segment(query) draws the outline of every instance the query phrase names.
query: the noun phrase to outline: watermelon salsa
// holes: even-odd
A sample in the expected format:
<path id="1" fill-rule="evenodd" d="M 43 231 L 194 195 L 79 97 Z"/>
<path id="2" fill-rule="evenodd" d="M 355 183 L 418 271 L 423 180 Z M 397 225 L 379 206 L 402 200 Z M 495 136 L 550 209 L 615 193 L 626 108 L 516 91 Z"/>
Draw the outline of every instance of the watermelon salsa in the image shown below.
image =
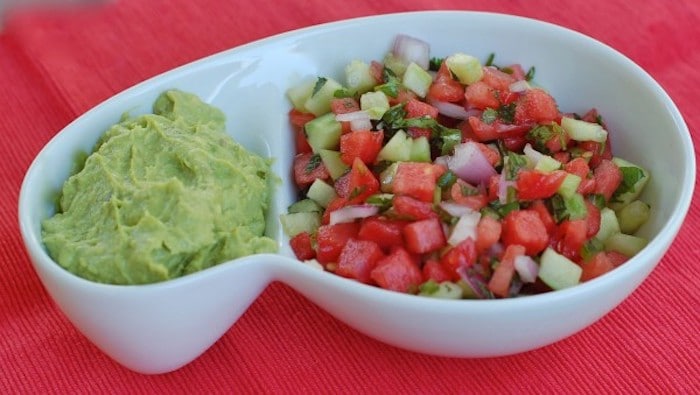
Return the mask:
<path id="1" fill-rule="evenodd" d="M 429 45 L 421 40 L 400 34 L 382 61 L 352 61 L 346 66 L 343 83 L 329 77 L 318 77 L 291 88 L 287 94 L 293 106 L 288 115 L 295 134 L 296 154 L 292 171 L 300 197 L 280 219 L 296 257 L 344 277 L 389 290 L 443 298 L 504 298 L 535 294 L 569 287 L 602 275 L 629 259 L 646 245 L 646 240 L 633 234 L 649 218 L 649 205 L 637 199 L 651 176 L 643 167 L 614 156 L 603 117 L 594 109 L 580 114 L 561 112 L 553 96 L 533 83 L 534 67 L 526 71 L 518 64 L 496 66 L 493 55 L 484 61 L 460 52 L 441 58 L 429 58 Z"/>

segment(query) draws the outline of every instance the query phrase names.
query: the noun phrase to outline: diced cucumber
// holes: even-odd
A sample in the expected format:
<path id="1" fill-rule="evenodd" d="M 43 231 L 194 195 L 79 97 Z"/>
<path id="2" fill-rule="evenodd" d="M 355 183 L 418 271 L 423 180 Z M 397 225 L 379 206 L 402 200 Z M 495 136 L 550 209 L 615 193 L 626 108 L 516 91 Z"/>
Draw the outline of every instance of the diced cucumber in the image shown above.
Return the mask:
<path id="1" fill-rule="evenodd" d="M 307 193 L 307 197 L 314 200 L 321 206 L 325 208 L 333 200 L 338 197 L 337 193 L 333 187 L 322 180 L 316 179 L 311 185 Z"/>
<path id="2" fill-rule="evenodd" d="M 342 133 L 342 125 L 335 118 L 335 114 L 331 113 L 327 113 L 313 119 L 305 124 L 305 131 L 307 140 L 313 151 L 317 153 L 320 149 L 337 150 L 339 146 L 340 137 Z"/>
<path id="3" fill-rule="evenodd" d="M 483 69 L 480 60 L 473 56 L 462 53 L 456 53 L 446 58 L 445 61 L 449 69 L 457 78 L 462 84 L 472 84 L 482 79 L 483 75 Z"/>
<path id="4" fill-rule="evenodd" d="M 377 84 L 371 73 L 369 64 L 359 60 L 353 60 L 345 67 L 346 87 L 352 92 L 362 94 L 372 89 Z"/>
<path id="5" fill-rule="evenodd" d="M 582 180 L 579 176 L 574 174 L 568 173 L 559 187 L 557 191 L 562 197 L 566 198 L 570 198 L 576 193 L 577 189 L 580 184 Z"/>
<path id="6" fill-rule="evenodd" d="M 542 255 L 540 261 L 540 267 L 538 275 L 543 282 L 553 289 L 557 290 L 573 286 L 579 283 L 582 271 L 581 267 L 564 256 L 559 254 L 551 248 L 547 248 Z"/>
<path id="7" fill-rule="evenodd" d="M 395 162 L 390 165 L 383 171 L 379 174 L 380 187 L 381 191 L 387 193 L 393 193 L 393 181 L 398 168 L 398 162 Z"/>
<path id="8" fill-rule="evenodd" d="M 425 70 L 412 61 L 408 66 L 403 76 L 402 83 L 406 88 L 412 91 L 421 98 L 425 97 L 433 80 L 431 75 Z"/>
<path id="9" fill-rule="evenodd" d="M 564 129 L 571 139 L 578 141 L 593 141 L 603 143 L 607 140 L 607 131 L 599 124 L 576 119 L 569 117 L 562 117 L 561 122 L 561 127 Z"/>
<path id="10" fill-rule="evenodd" d="M 620 210 L 617 214 L 621 232 L 628 234 L 633 234 L 649 219 L 650 213 L 650 206 L 644 202 L 639 200 L 635 200 Z"/>
<path id="11" fill-rule="evenodd" d="M 308 111 L 305 106 L 305 103 L 312 93 L 315 85 L 316 79 L 310 79 L 294 86 L 287 90 L 287 96 L 292 103 L 295 109 L 304 112 Z"/>
<path id="12" fill-rule="evenodd" d="M 552 172 L 561 168 L 561 163 L 552 157 L 548 155 L 542 155 L 542 156 L 535 165 L 534 169 L 547 173 Z"/>
<path id="13" fill-rule="evenodd" d="M 385 67 L 390 69 L 399 78 L 403 76 L 406 70 L 408 65 L 402 60 L 395 56 L 392 52 L 388 52 L 383 59 L 383 63 Z"/>
<path id="14" fill-rule="evenodd" d="M 447 281 L 439 283 L 431 280 L 422 284 L 419 289 L 420 291 L 418 295 L 444 299 L 461 299 L 463 295 L 463 290 L 461 286 L 453 282 Z"/>
<path id="15" fill-rule="evenodd" d="M 379 207 L 380 211 L 384 211 L 392 206 L 393 200 L 394 195 L 390 193 L 378 193 L 368 197 L 365 202 L 372 205 Z"/>
<path id="16" fill-rule="evenodd" d="M 328 171 L 332 179 L 335 180 L 344 174 L 349 168 L 347 164 L 341 160 L 340 152 L 332 150 L 322 149 L 318 151 L 319 156 L 320 154 L 321 159 Z"/>
<path id="17" fill-rule="evenodd" d="M 420 136 L 420 137 L 412 139 L 409 157 L 409 160 L 413 162 L 431 162 L 430 147 L 428 139 L 424 136 Z"/>
<path id="18" fill-rule="evenodd" d="M 626 160 L 615 157 L 612 160 L 620 169 L 623 175 L 623 179 L 620 185 L 613 195 L 608 205 L 615 210 L 619 210 L 638 198 L 650 179 L 650 173 L 641 167 Z"/>
<path id="19" fill-rule="evenodd" d="M 393 162 L 402 161 L 410 161 L 413 140 L 402 130 L 398 130 L 379 152 L 377 159 L 379 161 L 385 160 Z"/>
<path id="20" fill-rule="evenodd" d="M 617 217 L 614 211 L 607 207 L 601 208 L 601 217 L 599 230 L 595 237 L 597 239 L 603 242 L 608 239 L 611 235 L 622 232 L 621 231 Z"/>
<path id="21" fill-rule="evenodd" d="M 380 120 L 384 114 L 390 107 L 390 105 L 386 94 L 380 91 L 375 92 L 367 92 L 363 94 L 360 98 L 360 104 L 361 110 L 367 111 L 371 120 Z"/>
<path id="22" fill-rule="evenodd" d="M 576 220 L 585 218 L 588 214 L 588 210 L 586 206 L 585 201 L 583 197 L 580 193 L 574 192 L 570 197 L 564 197 L 564 202 L 566 209 L 569 214 L 569 220 Z"/>
<path id="23" fill-rule="evenodd" d="M 288 237 L 293 237 L 300 233 L 305 232 L 312 233 L 317 230 L 321 223 L 321 213 L 317 212 L 299 212 L 295 213 L 284 214 L 280 215 L 280 220 L 283 230 Z"/>
<path id="24" fill-rule="evenodd" d="M 288 209 L 288 213 L 293 214 L 291 213 L 306 212 L 323 212 L 323 208 L 315 201 L 309 198 L 297 201 L 291 205 L 290 205 Z"/>
<path id="25" fill-rule="evenodd" d="M 317 116 L 325 114 L 329 112 L 331 108 L 331 101 L 334 97 L 335 92 L 338 90 L 343 89 L 343 86 L 332 78 L 320 77 L 313 84 L 311 95 L 307 99 L 304 104 L 305 109 Z"/>
<path id="26" fill-rule="evenodd" d="M 648 242 L 646 239 L 636 236 L 620 233 L 616 233 L 607 238 L 604 242 L 606 251 L 616 251 L 626 256 L 631 257 L 636 254 L 646 246 Z"/>

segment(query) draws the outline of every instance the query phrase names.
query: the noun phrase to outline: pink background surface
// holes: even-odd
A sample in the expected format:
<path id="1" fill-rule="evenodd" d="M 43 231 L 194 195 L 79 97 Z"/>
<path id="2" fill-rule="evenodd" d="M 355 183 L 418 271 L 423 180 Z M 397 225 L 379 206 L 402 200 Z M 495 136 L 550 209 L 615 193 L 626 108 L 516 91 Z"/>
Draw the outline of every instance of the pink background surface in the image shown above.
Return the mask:
<path id="1" fill-rule="evenodd" d="M 106 5 L 71 11 L 21 11 L 9 16 L 0 35 L 0 248 L 0 391 L 4 393 L 88 393 L 213 392 L 297 393 L 304 392 L 439 393 L 575 393 L 696 393 L 700 391 L 700 246 L 698 242 L 700 209 L 697 198 L 693 201 L 688 218 L 673 246 L 647 281 L 613 312 L 582 332 L 548 347 L 515 356 L 489 359 L 454 359 L 433 357 L 405 351 L 375 341 L 346 326 L 283 285 L 272 284 L 230 331 L 200 358 L 176 372 L 148 377 L 130 371 L 109 359 L 77 332 L 48 297 L 33 270 L 23 247 L 17 224 L 17 196 L 25 171 L 42 146 L 73 119 L 105 99 L 138 82 L 204 56 L 277 33 L 346 18 L 403 11 L 437 9 L 486 10 L 536 18 L 577 30 L 616 48 L 649 72 L 668 92 L 685 117 L 696 145 L 700 136 L 700 112 L 697 107 L 700 78 L 700 2 L 598 0 L 553 2 L 542 0 L 518 1 L 397 0 L 348 2 L 309 0 L 296 3 L 164 0 L 117 0 Z"/>

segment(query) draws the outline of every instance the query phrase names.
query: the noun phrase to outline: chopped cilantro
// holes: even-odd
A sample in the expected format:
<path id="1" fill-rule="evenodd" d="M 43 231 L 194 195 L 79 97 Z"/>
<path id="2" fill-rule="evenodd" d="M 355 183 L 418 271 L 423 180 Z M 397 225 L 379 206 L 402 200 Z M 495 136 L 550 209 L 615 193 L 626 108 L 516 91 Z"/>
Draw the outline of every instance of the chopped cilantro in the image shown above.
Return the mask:
<path id="1" fill-rule="evenodd" d="M 561 126 L 554 122 L 546 125 L 539 125 L 535 127 L 528 132 L 527 137 L 533 144 L 535 149 L 544 153 L 549 153 L 549 150 L 546 145 L 549 141 L 556 137 L 560 139 L 561 146 L 566 147 L 565 133 Z"/>
<path id="2" fill-rule="evenodd" d="M 480 194 L 480 193 L 479 189 L 475 187 L 468 184 L 464 183 L 460 184 L 460 192 L 462 196 L 474 196 Z"/>
<path id="3" fill-rule="evenodd" d="M 414 127 L 427 129 L 431 129 L 431 143 L 436 144 L 436 148 L 444 155 L 450 154 L 455 146 L 461 142 L 462 138 L 462 134 L 460 130 L 446 127 L 440 124 L 436 119 L 426 116 L 415 118 L 405 118 L 407 114 L 405 108 L 405 104 L 397 104 L 385 112 L 382 118 L 382 124 L 376 127 L 382 127 L 384 131 L 385 139 L 391 138 L 398 130 Z"/>
<path id="4" fill-rule="evenodd" d="M 578 220 L 586 217 L 587 213 L 587 209 L 582 194 L 575 193 L 569 198 L 564 198 L 560 195 L 556 194 L 551 198 L 548 201 L 551 211 L 556 222 L 559 223 L 565 220 Z"/>
<path id="5" fill-rule="evenodd" d="M 528 161 L 527 156 L 514 153 L 515 152 L 508 151 L 505 160 L 504 169 L 506 177 L 506 180 L 515 180 L 520 169 L 528 165 Z"/>
<path id="6" fill-rule="evenodd" d="M 487 124 L 491 124 L 497 120 L 501 120 L 502 122 L 510 124 L 514 121 L 516 108 L 515 103 L 511 103 L 506 105 L 501 105 L 498 109 L 488 108 L 483 111 L 482 116 L 482 121 Z"/>
<path id="7" fill-rule="evenodd" d="M 556 194 L 553 196 L 548 201 L 551 208 L 550 212 L 552 212 L 554 218 L 557 223 L 559 223 L 568 218 L 568 214 L 564 200 L 560 195 Z"/>
<path id="8" fill-rule="evenodd" d="M 375 91 L 380 91 L 391 97 L 397 97 L 401 86 L 401 81 L 391 69 L 385 66 L 382 73 L 384 83 L 375 87 Z"/>
<path id="9" fill-rule="evenodd" d="M 496 214 L 498 219 L 502 219 L 509 213 L 516 210 L 520 209 L 519 201 L 515 201 L 503 204 L 498 200 L 494 200 L 487 206 L 489 210 L 484 211 L 482 208 L 482 214 L 489 215 Z"/>
<path id="10" fill-rule="evenodd" d="M 584 262 L 588 261 L 592 258 L 598 253 L 604 250 L 604 244 L 596 238 L 592 238 L 586 242 L 582 247 L 580 252 Z"/>
<path id="11" fill-rule="evenodd" d="M 315 170 L 319 167 L 322 162 L 322 160 L 319 154 L 313 154 L 310 158 L 308 163 L 306 165 L 304 170 L 306 174 L 312 173 Z"/>
<path id="12" fill-rule="evenodd" d="M 429 70 L 432 71 L 438 71 L 440 68 L 445 58 L 441 58 L 433 57 L 429 60 Z"/>
<path id="13" fill-rule="evenodd" d="M 346 88 L 342 88 L 335 91 L 333 96 L 336 98 L 343 98 L 354 97 L 354 95 Z"/>
<path id="14" fill-rule="evenodd" d="M 457 178 L 456 174 L 450 170 L 448 170 L 439 177 L 437 181 L 437 186 L 440 188 L 448 188 L 450 187 L 456 182 Z"/>
<path id="15" fill-rule="evenodd" d="M 487 59 L 484 64 L 484 66 L 488 67 L 493 65 L 493 62 L 495 58 L 495 53 L 490 53 L 487 58 Z"/>
<path id="16" fill-rule="evenodd" d="M 498 114 L 499 118 L 506 123 L 513 123 L 515 116 L 516 104 L 515 102 L 505 105 L 501 105 L 498 110 Z"/>
<path id="17" fill-rule="evenodd" d="M 617 201 L 617 197 L 623 194 L 634 191 L 634 187 L 638 181 L 645 177 L 645 173 L 641 168 L 633 166 L 629 166 L 627 167 L 621 167 L 619 168 L 622 174 L 622 181 L 613 195 L 613 201 Z"/>
<path id="18" fill-rule="evenodd" d="M 348 200 L 351 200 L 359 196 L 366 190 L 366 186 L 362 185 L 364 186 L 360 186 L 353 188 L 348 197 Z"/>
<path id="19" fill-rule="evenodd" d="M 588 200 L 595 206 L 599 209 L 605 208 L 606 204 L 606 200 L 604 195 L 600 194 L 591 194 L 589 195 L 588 196 Z"/>
<path id="20" fill-rule="evenodd" d="M 495 109 L 491 108 L 488 108 L 483 111 L 482 116 L 482 121 L 487 124 L 492 124 L 498 117 L 498 113 Z"/>
<path id="21" fill-rule="evenodd" d="M 534 78 L 535 72 L 535 67 L 533 66 L 531 66 L 525 75 L 525 79 L 526 81 L 530 81 Z"/>
<path id="22" fill-rule="evenodd" d="M 389 194 L 376 194 L 370 196 L 366 199 L 366 203 L 379 207 L 380 211 L 384 211 L 388 209 L 392 206 L 393 200 L 393 195 Z"/>
<path id="23" fill-rule="evenodd" d="M 327 78 L 323 77 L 318 77 L 318 78 L 315 84 L 312 92 L 312 96 L 313 96 L 319 92 L 327 82 Z"/>

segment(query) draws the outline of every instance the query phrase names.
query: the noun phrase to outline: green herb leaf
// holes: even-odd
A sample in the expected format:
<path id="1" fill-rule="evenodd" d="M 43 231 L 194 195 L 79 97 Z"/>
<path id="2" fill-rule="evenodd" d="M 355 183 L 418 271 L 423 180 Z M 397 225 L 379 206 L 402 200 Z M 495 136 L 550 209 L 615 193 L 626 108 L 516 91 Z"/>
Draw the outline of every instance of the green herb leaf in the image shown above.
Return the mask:
<path id="1" fill-rule="evenodd" d="M 586 242 L 581 248 L 581 256 L 584 262 L 588 261 L 594 257 L 598 253 L 604 250 L 604 243 L 595 238 L 592 238 Z"/>
<path id="2" fill-rule="evenodd" d="M 644 171 L 637 167 L 631 166 L 633 167 L 621 167 L 619 168 L 622 174 L 622 181 L 617 189 L 613 195 L 613 198 L 625 193 L 632 192 L 636 183 L 641 179 L 644 178 Z"/>
<path id="3" fill-rule="evenodd" d="M 553 195 L 548 201 L 551 209 L 550 211 L 555 219 L 555 222 L 559 223 L 567 219 L 568 219 L 569 215 L 563 197 L 557 194 Z"/>
<path id="4" fill-rule="evenodd" d="M 506 180 L 515 180 L 519 171 L 523 168 L 527 166 L 528 162 L 527 156 L 523 155 L 517 154 L 511 151 L 509 151 L 506 156 L 505 160 L 504 169 L 506 177 Z"/>
<path id="5" fill-rule="evenodd" d="M 466 197 L 468 196 L 472 196 L 479 195 L 480 193 L 479 189 L 475 187 L 468 184 L 464 183 L 460 184 L 460 191 L 461 195 Z"/>
<path id="6" fill-rule="evenodd" d="M 427 116 L 423 116 L 418 118 L 411 118 L 399 120 L 395 120 L 391 125 L 394 129 L 401 129 L 413 127 L 420 128 L 431 129 L 431 139 L 438 139 L 439 143 L 438 147 L 440 150 L 442 155 L 446 155 L 451 153 L 455 145 L 459 144 L 462 139 L 462 132 L 458 129 L 448 128 L 442 125 L 433 118 Z"/>
<path id="7" fill-rule="evenodd" d="M 429 60 L 429 70 L 432 71 L 438 71 L 440 68 L 445 58 L 441 58 L 433 57 Z"/>
<path id="8" fill-rule="evenodd" d="M 558 137 L 563 148 L 566 144 L 564 133 L 565 133 L 561 126 L 553 122 L 546 125 L 539 125 L 530 130 L 527 135 L 527 139 L 531 141 L 535 149 L 546 154 L 550 152 L 546 145 L 552 138 Z"/>
<path id="9" fill-rule="evenodd" d="M 487 58 L 487 59 L 484 64 L 484 66 L 488 67 L 493 65 L 493 62 L 495 58 L 495 53 L 490 53 Z"/>
<path id="10" fill-rule="evenodd" d="M 354 97 L 354 95 L 346 88 L 342 88 L 335 91 L 333 96 L 336 98 L 343 98 Z"/>
<path id="11" fill-rule="evenodd" d="M 457 176 L 455 173 L 450 170 L 448 170 L 439 177 L 437 181 L 437 186 L 440 188 L 448 188 L 452 186 L 456 181 L 457 180 Z"/>
<path id="12" fill-rule="evenodd" d="M 564 198 L 556 193 L 552 198 L 551 197 L 548 201 L 551 211 L 556 222 L 559 223 L 565 220 L 578 220 L 586 217 L 587 213 L 587 209 L 582 195 L 577 193 L 568 198 Z"/>
<path id="13" fill-rule="evenodd" d="M 495 109 L 491 108 L 486 108 L 482 113 L 482 121 L 487 124 L 492 124 L 498 117 L 498 113 Z"/>
<path id="14" fill-rule="evenodd" d="M 520 205 L 518 201 L 513 201 L 508 203 L 502 204 L 497 200 L 490 202 L 488 207 L 494 211 L 492 212 L 487 212 L 487 215 L 494 213 L 498 214 L 498 219 L 502 219 L 509 213 L 516 210 L 520 209 Z"/>
<path id="15" fill-rule="evenodd" d="M 379 85 L 374 88 L 375 91 L 381 91 L 387 95 L 391 97 L 397 97 L 401 87 L 401 81 L 391 69 L 387 67 L 384 67 L 382 74 L 384 80 L 384 84 Z"/>
<path id="16" fill-rule="evenodd" d="M 525 79 L 526 81 L 530 81 L 534 78 L 535 72 L 535 67 L 533 66 L 531 66 L 525 75 Z"/>
<path id="17" fill-rule="evenodd" d="M 384 211 L 388 209 L 392 206 L 393 202 L 393 195 L 389 194 L 376 194 L 370 196 L 366 199 L 366 203 L 379 207 L 380 211 Z"/>
<path id="18" fill-rule="evenodd" d="M 515 102 L 505 105 L 501 105 L 498 110 L 498 116 L 503 122 L 508 123 L 513 123 L 515 116 L 516 104 Z"/>
<path id="19" fill-rule="evenodd" d="M 307 174 L 311 173 L 319 167 L 322 162 L 322 160 L 319 154 L 313 154 L 305 167 L 304 172 L 305 170 L 305 174 Z"/>
<path id="20" fill-rule="evenodd" d="M 323 77 L 318 77 L 318 78 L 315 84 L 312 92 L 312 96 L 313 96 L 319 92 L 327 82 L 327 78 Z"/>
<path id="21" fill-rule="evenodd" d="M 351 200 L 359 196 L 366 190 L 366 186 L 362 185 L 364 186 L 360 186 L 353 188 L 348 197 L 348 200 Z"/>
<path id="22" fill-rule="evenodd" d="M 601 194 L 591 194 L 587 196 L 589 200 L 596 208 L 600 209 L 604 208 L 606 205 L 606 201 L 605 197 Z"/>

